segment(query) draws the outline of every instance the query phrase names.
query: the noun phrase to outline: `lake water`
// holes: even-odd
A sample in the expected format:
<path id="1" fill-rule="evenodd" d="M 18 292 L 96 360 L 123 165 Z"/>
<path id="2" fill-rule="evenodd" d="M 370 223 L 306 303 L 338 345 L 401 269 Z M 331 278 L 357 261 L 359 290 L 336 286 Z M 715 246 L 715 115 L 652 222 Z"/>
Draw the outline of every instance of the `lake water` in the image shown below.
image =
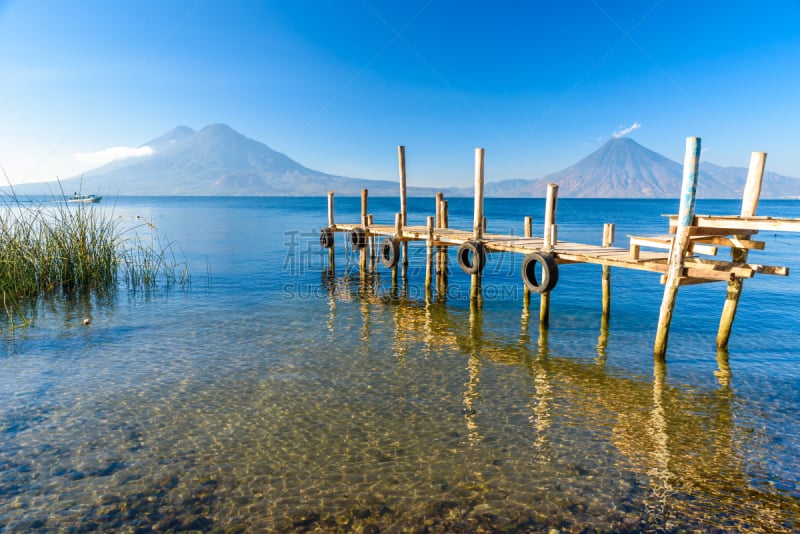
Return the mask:
<path id="1" fill-rule="evenodd" d="M 714 340 L 726 288 L 724 283 L 681 287 L 665 366 L 654 366 L 652 351 L 663 287 L 654 273 L 612 270 L 612 310 L 608 330 L 601 328 L 600 267 L 564 264 L 551 299 L 550 331 L 538 330 L 538 297 L 532 296 L 530 315 L 524 311 L 518 256 L 491 254 L 483 278 L 483 307 L 470 307 L 469 278 L 460 271 L 451 252 L 448 291 L 426 303 L 424 288 L 424 244 L 411 245 L 408 281 L 393 287 L 389 270 L 362 277 L 338 233 L 334 273 L 317 239 L 328 218 L 325 198 L 128 198 L 95 205 L 130 226 L 151 221 L 190 264 L 192 287 L 133 293 L 122 287 L 110 295 L 81 298 L 53 297 L 36 303 L 33 326 L 12 331 L 3 323 L 0 359 L 0 532 L 112 530 L 116 531 L 441 532 L 504 531 L 798 531 L 800 523 L 800 234 L 761 233 L 767 250 L 751 252 L 751 262 L 790 266 L 789 278 L 760 275 L 746 282 L 728 353 L 717 353 Z M 601 244 L 603 222 L 616 222 L 617 245 L 626 246 L 628 234 L 665 234 L 664 214 L 677 212 L 677 201 L 561 200 L 558 207 L 559 239 Z M 543 199 L 486 201 L 489 231 L 522 233 L 523 216 L 534 216 L 534 235 L 541 235 Z M 471 228 L 473 199 L 450 199 L 450 227 Z M 759 214 L 800 218 L 799 201 L 761 201 Z M 393 223 L 397 199 L 369 199 L 376 222 Z M 409 199 L 409 223 L 421 225 L 434 208 L 434 199 Z M 697 214 L 738 214 L 737 201 L 698 201 Z M 360 199 L 336 198 L 336 221 L 356 222 Z"/>

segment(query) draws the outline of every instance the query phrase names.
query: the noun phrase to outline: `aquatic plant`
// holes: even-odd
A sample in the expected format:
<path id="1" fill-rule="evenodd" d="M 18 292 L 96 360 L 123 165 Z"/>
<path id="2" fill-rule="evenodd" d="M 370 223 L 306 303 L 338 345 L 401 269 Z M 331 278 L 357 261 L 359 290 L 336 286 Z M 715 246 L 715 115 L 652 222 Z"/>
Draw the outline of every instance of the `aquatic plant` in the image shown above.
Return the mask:
<path id="1" fill-rule="evenodd" d="M 152 290 L 161 286 L 170 287 L 177 285 L 184 287 L 191 282 L 187 262 L 178 260 L 171 242 L 164 243 L 155 234 L 155 227 L 145 222 L 139 222 L 135 225 L 126 225 L 123 220 L 91 204 L 66 204 L 64 196 L 46 201 L 30 201 L 19 198 L 12 193 L 0 199 L 0 301 L 12 327 L 17 323 L 28 324 L 22 309 L 23 304 L 54 291 L 73 292 L 108 291 L 123 283 L 129 290 Z M 141 238 L 142 228 L 150 235 L 149 241 Z"/>

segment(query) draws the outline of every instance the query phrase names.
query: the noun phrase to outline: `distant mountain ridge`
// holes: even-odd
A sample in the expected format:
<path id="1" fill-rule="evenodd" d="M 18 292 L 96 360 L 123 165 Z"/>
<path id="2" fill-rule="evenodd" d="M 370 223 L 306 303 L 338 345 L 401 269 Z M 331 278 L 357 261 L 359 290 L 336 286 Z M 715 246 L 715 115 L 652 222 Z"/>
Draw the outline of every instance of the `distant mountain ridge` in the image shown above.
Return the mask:
<path id="1" fill-rule="evenodd" d="M 559 197 L 592 198 L 676 198 L 680 192 L 683 170 L 682 165 L 640 145 L 631 138 L 623 137 L 610 140 L 595 151 L 570 167 L 537 180 L 507 180 L 486 184 L 486 196 L 528 196 L 541 197 L 545 195 L 548 182 L 559 184 Z M 741 198 L 748 169 L 736 167 L 722 167 L 701 161 L 698 178 L 697 195 L 701 198 Z M 765 171 L 761 198 L 800 198 L 800 180 Z"/>
<path id="2" fill-rule="evenodd" d="M 83 176 L 62 180 L 61 187 L 66 192 L 79 191 L 108 195 L 245 196 L 323 196 L 330 189 L 343 196 L 356 196 L 366 187 L 372 196 L 397 196 L 399 188 L 397 181 L 360 179 L 334 175 L 310 169 L 262 143 L 246 137 L 224 124 L 212 124 L 198 131 L 185 126 L 179 126 L 141 145 L 152 150 L 149 154 L 115 161 L 87 172 Z M 538 179 L 513 179 L 485 183 L 485 195 L 492 197 L 544 197 L 548 183 L 558 183 L 560 197 L 596 198 L 677 198 L 682 178 L 682 165 L 640 145 L 630 138 L 622 137 L 609 141 L 581 160 L 563 170 Z M 747 175 L 746 168 L 724 168 L 703 161 L 698 182 L 698 196 L 705 198 L 740 198 Z M 762 198 L 800 198 L 800 180 L 767 171 L 762 190 Z M 409 196 L 429 196 L 440 190 L 449 196 L 473 196 L 472 188 L 456 188 L 408 187 Z M 15 185 L 15 191 L 24 194 L 46 194 L 60 189 L 52 184 Z"/>

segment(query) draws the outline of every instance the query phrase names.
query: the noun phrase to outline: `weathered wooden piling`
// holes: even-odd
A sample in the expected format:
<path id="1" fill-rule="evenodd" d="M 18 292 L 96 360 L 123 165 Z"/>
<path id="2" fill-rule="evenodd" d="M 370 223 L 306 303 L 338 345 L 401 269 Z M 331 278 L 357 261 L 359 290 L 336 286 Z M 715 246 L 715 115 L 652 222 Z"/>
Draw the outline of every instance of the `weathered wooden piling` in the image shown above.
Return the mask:
<path id="1" fill-rule="evenodd" d="M 601 360 L 605 360 L 608 341 L 609 323 L 611 303 L 611 267 L 608 265 L 602 265 L 602 307 L 600 331 L 597 347 L 598 356 Z M 604 224 L 603 239 L 602 247 L 609 248 L 612 246 L 615 239 L 615 225 L 611 223 Z"/>
<path id="2" fill-rule="evenodd" d="M 684 265 L 686 253 L 689 246 L 690 227 L 693 221 L 696 199 L 696 190 L 699 166 L 699 160 L 701 143 L 699 138 L 690 137 L 686 139 L 686 146 L 677 227 L 668 260 L 668 269 L 663 298 L 661 304 L 654 348 L 654 357 L 660 360 L 665 358 L 670 326 Z"/>
<path id="3" fill-rule="evenodd" d="M 547 252 L 551 252 L 557 243 L 556 210 L 557 206 L 558 191 L 559 185 L 550 182 L 547 189 L 544 222 L 543 251 Z M 549 328 L 550 299 L 550 292 L 545 292 L 540 295 L 540 312 L 539 319 L 541 328 L 545 329 Z"/>
<path id="4" fill-rule="evenodd" d="M 478 241 L 482 240 L 484 232 L 484 221 L 483 217 L 484 199 L 484 154 L 485 152 L 483 148 L 475 148 L 475 179 L 474 202 L 473 240 Z M 480 271 L 476 274 L 471 275 L 471 280 L 470 297 L 472 301 L 480 302 L 481 298 L 481 278 L 482 274 Z M 476 257 L 472 260 L 480 263 L 480 258 Z"/>
<path id="5" fill-rule="evenodd" d="M 532 237 L 532 217 L 525 215 L 523 223 L 523 235 L 526 239 Z M 526 315 L 529 314 L 530 302 L 530 289 L 523 283 L 523 302 L 524 312 Z"/>
<path id="6" fill-rule="evenodd" d="M 434 247 L 433 243 L 434 237 L 434 216 L 427 216 L 427 223 L 426 254 L 426 271 L 425 286 L 426 300 L 430 300 L 432 288 L 432 283 L 434 264 Z"/>
<path id="7" fill-rule="evenodd" d="M 395 215 L 395 223 L 394 238 L 399 240 L 402 236 L 402 214 L 398 212 Z M 398 276 L 398 270 L 400 262 L 399 260 L 392 269 L 392 286 L 397 288 Z"/>
<path id="8" fill-rule="evenodd" d="M 530 296 L 531 290 L 523 283 L 523 304 L 521 322 L 522 333 L 520 339 L 521 343 L 527 343 L 529 337 L 528 333 L 530 318 Z M 532 217 L 525 215 L 523 223 L 523 235 L 526 239 L 532 237 Z"/>
<path id="9" fill-rule="evenodd" d="M 607 320 L 610 313 L 611 291 L 611 267 L 608 265 L 602 265 L 602 315 Z M 615 226 L 611 223 L 606 223 L 604 226 L 603 239 L 603 247 L 610 248 L 613 244 L 615 236 Z"/>
<path id="10" fill-rule="evenodd" d="M 368 234 L 369 249 L 370 259 L 369 258 L 370 268 L 371 271 L 375 271 L 376 267 L 377 256 L 376 251 L 376 236 L 372 233 Z M 368 227 L 372 226 L 374 222 L 373 214 L 369 214 L 367 217 L 367 221 Z"/>
<path id="11" fill-rule="evenodd" d="M 368 191 L 366 188 L 361 190 L 361 226 L 366 233 L 368 230 Z M 363 274 L 366 271 L 367 257 L 367 248 L 365 245 L 360 251 L 360 269 Z"/>
<path id="12" fill-rule="evenodd" d="M 748 174 L 743 195 L 740 216 L 745 217 L 755 216 L 759 200 L 767 155 L 763 152 L 752 152 Z M 726 299 L 724 304 L 717 335 L 716 343 L 719 348 L 727 348 L 733 323 L 736 313 L 743 286 L 743 279 L 735 277 L 728 282 Z M 748 248 L 731 247 L 732 262 L 747 262 Z M 734 238 L 745 238 L 750 236 L 733 235 Z"/>
<path id="13" fill-rule="evenodd" d="M 402 218 L 402 226 L 408 226 L 407 212 L 406 181 L 405 147 L 400 145 L 397 150 L 398 154 L 399 186 L 400 188 L 400 211 Z M 402 241 L 402 275 L 405 280 L 407 275 L 408 257 L 408 242 Z"/>
<path id="14" fill-rule="evenodd" d="M 448 268 L 449 254 L 447 245 L 439 245 L 437 253 L 437 298 L 444 301 L 447 293 L 448 273 Z M 448 202 L 442 196 L 437 203 L 437 227 L 445 230 L 448 226 Z"/>
<path id="15" fill-rule="evenodd" d="M 328 226 L 331 230 L 335 230 L 334 209 L 334 191 L 328 191 Z M 335 272 L 335 232 L 331 232 L 332 244 L 328 249 L 329 269 L 331 273 Z"/>
<path id="16" fill-rule="evenodd" d="M 332 229 L 335 228 L 334 213 L 334 191 L 328 191 L 328 227 Z"/>

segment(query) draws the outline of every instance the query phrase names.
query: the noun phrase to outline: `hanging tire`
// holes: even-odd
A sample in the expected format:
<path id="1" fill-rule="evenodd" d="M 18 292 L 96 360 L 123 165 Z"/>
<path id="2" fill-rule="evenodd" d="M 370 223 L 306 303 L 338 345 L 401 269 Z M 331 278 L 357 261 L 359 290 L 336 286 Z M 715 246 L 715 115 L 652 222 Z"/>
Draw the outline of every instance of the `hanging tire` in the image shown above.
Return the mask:
<path id="1" fill-rule="evenodd" d="M 321 247 L 325 249 L 331 249 L 334 245 L 334 234 L 332 228 L 323 228 L 320 235 L 320 243 Z"/>
<path id="2" fill-rule="evenodd" d="M 366 231 L 362 228 L 354 228 L 351 233 L 350 236 L 351 243 L 354 250 L 360 250 L 365 248 L 367 243 L 367 238 Z"/>
<path id="3" fill-rule="evenodd" d="M 380 259 L 381 263 L 385 268 L 392 269 L 397 266 L 399 258 L 399 240 L 387 237 L 382 240 L 380 250 Z"/>
<path id="4" fill-rule="evenodd" d="M 462 270 L 467 274 L 473 275 L 481 273 L 486 263 L 486 255 L 483 243 L 479 241 L 465 241 L 459 248 L 457 255 L 458 262 Z"/>
<path id="5" fill-rule="evenodd" d="M 532 291 L 536 293 L 543 294 L 549 292 L 556 286 L 558 279 L 558 265 L 552 255 L 535 252 L 526 255 L 523 260 L 521 268 L 522 279 L 525 286 Z M 541 267 L 541 280 L 538 280 L 536 274 L 536 266 L 537 262 Z"/>

